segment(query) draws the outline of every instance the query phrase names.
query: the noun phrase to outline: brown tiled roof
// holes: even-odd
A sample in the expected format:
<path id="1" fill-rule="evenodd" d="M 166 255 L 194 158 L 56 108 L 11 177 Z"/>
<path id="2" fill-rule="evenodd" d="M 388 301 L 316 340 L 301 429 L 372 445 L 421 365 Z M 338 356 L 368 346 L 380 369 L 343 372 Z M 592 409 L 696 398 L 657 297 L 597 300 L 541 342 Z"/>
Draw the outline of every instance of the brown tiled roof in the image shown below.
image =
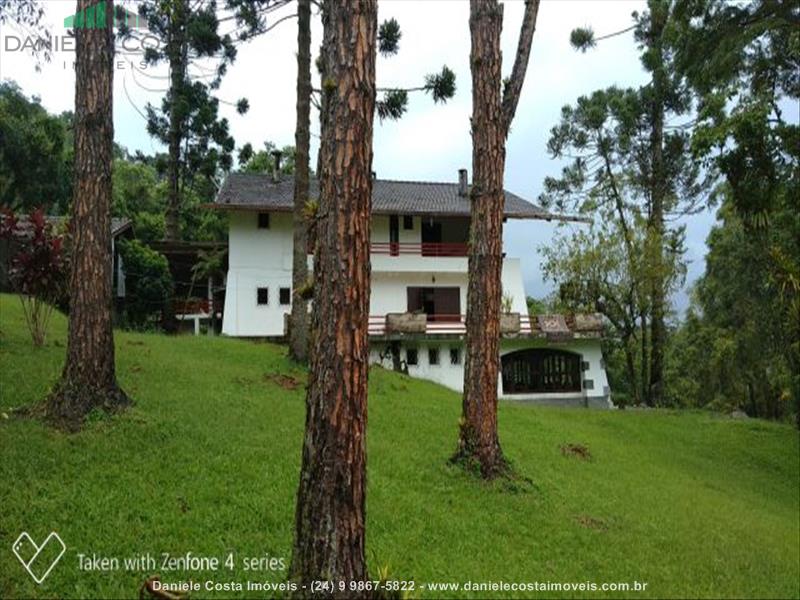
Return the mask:
<path id="1" fill-rule="evenodd" d="M 373 214 L 403 214 L 449 216 L 468 216 L 470 212 L 470 198 L 458 194 L 458 183 L 385 180 L 377 179 L 373 181 Z M 226 210 L 255 210 L 283 212 L 292 210 L 294 185 L 293 177 L 286 177 L 275 183 L 270 175 L 235 173 L 228 176 L 211 207 Z M 573 218 L 552 214 L 506 190 L 505 195 L 505 215 L 510 218 L 556 220 L 578 220 Z M 318 197 L 318 181 L 313 178 L 310 182 L 310 198 Z"/>

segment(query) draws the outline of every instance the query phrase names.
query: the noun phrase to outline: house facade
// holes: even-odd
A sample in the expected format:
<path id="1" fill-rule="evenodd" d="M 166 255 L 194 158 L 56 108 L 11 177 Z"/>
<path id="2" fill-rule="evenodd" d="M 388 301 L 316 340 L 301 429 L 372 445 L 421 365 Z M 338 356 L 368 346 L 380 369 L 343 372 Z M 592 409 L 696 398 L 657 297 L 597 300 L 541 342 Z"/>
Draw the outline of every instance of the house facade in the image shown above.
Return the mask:
<path id="1" fill-rule="evenodd" d="M 406 371 L 412 376 L 431 380 L 461 392 L 463 382 L 468 240 L 470 203 L 466 172 L 461 170 L 457 182 L 443 183 L 373 180 L 373 211 L 371 231 L 371 266 L 372 282 L 369 325 L 371 362 Z M 230 174 L 212 206 L 230 212 L 228 269 L 222 332 L 229 336 L 281 338 L 286 334 L 287 315 L 291 312 L 293 181 L 264 175 Z M 601 347 L 602 323 L 597 315 L 549 315 L 529 317 L 519 258 L 504 257 L 502 276 L 503 302 L 501 353 L 502 370 L 497 389 L 502 398 L 570 405 L 598 407 L 612 407 Z M 561 219 L 507 191 L 505 215 L 508 219 Z M 317 195 L 316 181 L 311 180 L 311 198 Z M 313 269 L 313 257 L 309 255 L 309 266 Z"/>

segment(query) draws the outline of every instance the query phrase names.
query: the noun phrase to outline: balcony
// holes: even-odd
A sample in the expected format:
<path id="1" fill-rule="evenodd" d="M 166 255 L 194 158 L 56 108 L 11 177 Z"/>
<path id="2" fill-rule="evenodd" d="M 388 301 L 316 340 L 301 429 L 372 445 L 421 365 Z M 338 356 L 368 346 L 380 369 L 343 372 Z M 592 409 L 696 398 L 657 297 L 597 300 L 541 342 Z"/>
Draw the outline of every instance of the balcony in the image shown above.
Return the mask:
<path id="1" fill-rule="evenodd" d="M 603 332 L 603 320 L 600 314 L 552 314 L 531 316 L 518 313 L 501 313 L 500 318 L 500 332 L 503 337 L 538 337 L 554 342 L 567 342 L 574 339 L 601 339 Z M 427 314 L 420 312 L 406 312 L 404 313 L 390 313 L 383 315 L 373 315 L 369 316 L 368 335 L 376 337 L 407 337 L 436 335 L 449 336 L 462 336 L 466 334 L 465 314 Z"/>
<path id="2" fill-rule="evenodd" d="M 368 332 L 370 336 L 411 335 L 464 335 L 466 331 L 465 314 L 454 314 L 390 313 L 385 315 L 370 315 L 369 319 Z M 501 314 L 501 321 L 500 325 L 502 334 L 532 334 L 531 320 L 529 316 L 516 313 Z"/>
<path id="3" fill-rule="evenodd" d="M 387 242 L 372 242 L 370 249 L 371 254 L 395 256 L 408 255 L 427 257 L 464 257 L 468 256 L 468 245 L 465 243 L 409 243 Z"/>
<path id="4" fill-rule="evenodd" d="M 466 243 L 408 243 L 386 242 L 372 242 L 370 246 L 372 267 L 374 271 L 395 272 L 439 272 L 466 273 L 467 268 L 468 247 Z"/>

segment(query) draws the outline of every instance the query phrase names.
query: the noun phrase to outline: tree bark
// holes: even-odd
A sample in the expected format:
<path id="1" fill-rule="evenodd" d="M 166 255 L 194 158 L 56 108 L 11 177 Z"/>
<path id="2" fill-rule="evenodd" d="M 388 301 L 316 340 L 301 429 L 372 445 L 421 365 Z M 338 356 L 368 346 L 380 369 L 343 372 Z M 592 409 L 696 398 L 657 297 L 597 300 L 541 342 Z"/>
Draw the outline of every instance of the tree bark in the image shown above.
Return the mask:
<path id="1" fill-rule="evenodd" d="M 651 291 L 651 360 L 649 390 L 649 402 L 656 407 L 663 403 L 663 392 L 664 350 L 666 335 L 664 319 L 665 311 L 665 270 L 663 264 L 664 202 L 667 189 L 663 155 L 664 119 L 664 110 L 666 87 L 662 47 L 662 36 L 665 24 L 667 7 L 662 0 L 650 1 L 650 48 L 654 55 L 652 114 L 651 132 L 652 180 L 652 203 L 648 237 L 651 245 L 653 277 Z"/>
<path id="2" fill-rule="evenodd" d="M 298 31 L 296 123 L 295 144 L 295 152 L 293 234 L 293 248 L 292 303 L 289 333 L 289 352 L 291 357 L 298 362 L 306 362 L 308 353 L 308 312 L 307 303 L 300 293 L 307 286 L 308 275 L 307 258 L 308 254 L 304 207 L 309 198 L 310 101 L 311 93 L 311 36 L 310 25 L 311 13 L 310 0 L 298 0 Z"/>
<path id="3" fill-rule="evenodd" d="M 626 362 L 626 370 L 628 379 L 630 382 L 632 397 L 630 404 L 637 405 L 641 402 L 641 397 L 639 391 L 639 387 L 637 383 L 637 379 L 635 365 L 634 346 L 635 340 L 631 334 L 627 334 L 623 339 L 623 343 Z"/>
<path id="4" fill-rule="evenodd" d="M 376 0 L 342 0 L 324 3 L 323 90 L 325 97 L 321 149 L 320 191 L 315 270 L 315 305 L 312 318 L 314 341 L 306 403 L 307 413 L 296 514 L 296 526 L 290 577 L 306 587 L 301 595 L 313 595 L 312 581 L 332 582 L 334 587 L 317 593 L 324 596 L 349 597 L 366 595 L 350 588 L 350 583 L 367 580 L 365 552 L 367 379 L 369 366 L 368 323 L 370 288 L 369 240 L 372 184 L 371 177 L 377 19 Z"/>
<path id="5" fill-rule="evenodd" d="M 182 95 L 186 74 L 186 45 L 184 28 L 186 20 L 186 9 L 185 0 L 172 0 L 172 11 L 169 17 L 173 24 L 169 27 L 170 35 L 167 52 L 170 70 L 170 82 L 169 97 L 170 107 L 168 141 L 168 200 L 166 216 L 165 236 L 166 240 L 174 241 L 180 239 L 179 216 L 181 204 L 180 175 L 180 149 L 182 138 L 182 115 L 179 109 L 179 100 Z"/>
<path id="6" fill-rule="evenodd" d="M 511 75 L 508 81 L 508 86 L 503 95 L 502 106 L 503 117 L 505 126 L 505 136 L 507 137 L 514 117 L 525 78 L 539 8 L 540 0 L 525 0 L 525 10 L 521 27 L 515 59 Z"/>
<path id="7" fill-rule="evenodd" d="M 67 357 L 61 380 L 47 400 L 45 407 L 46 417 L 61 426 L 71 429 L 77 428 L 88 413 L 96 408 L 114 410 L 128 403 L 128 398 L 117 385 L 112 324 L 111 247 L 110 211 L 112 187 L 113 103 L 113 2 L 109 1 L 106 7 L 107 26 L 103 28 L 76 28 L 76 82 L 74 132 L 74 187 L 71 212 L 70 271 L 70 303 Z M 95 0 L 78 0 L 76 12 L 83 11 L 95 4 Z"/>
<path id="8" fill-rule="evenodd" d="M 499 359 L 502 257 L 502 238 L 504 203 L 503 179 L 505 160 L 505 136 L 507 128 L 501 105 L 501 72 L 502 58 L 500 49 L 503 9 L 495 0 L 472 0 L 470 6 L 472 101 L 473 183 L 471 193 L 471 213 L 466 326 L 464 389 L 459 443 L 454 460 L 477 466 L 483 477 L 490 478 L 502 473 L 506 467 L 497 432 L 497 395 Z"/>
<path id="9" fill-rule="evenodd" d="M 648 335 L 647 316 L 645 312 L 642 312 L 639 317 L 640 321 L 641 353 L 640 373 L 642 393 L 642 400 L 647 406 L 652 406 L 649 381 L 649 377 L 650 353 L 648 349 Z"/>

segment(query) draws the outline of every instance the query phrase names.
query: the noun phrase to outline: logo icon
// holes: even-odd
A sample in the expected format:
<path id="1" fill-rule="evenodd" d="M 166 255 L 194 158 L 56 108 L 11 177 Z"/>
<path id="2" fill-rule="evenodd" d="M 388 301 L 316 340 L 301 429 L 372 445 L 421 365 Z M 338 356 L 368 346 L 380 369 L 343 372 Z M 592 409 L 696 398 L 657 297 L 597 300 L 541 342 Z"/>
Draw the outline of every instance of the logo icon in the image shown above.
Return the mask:
<path id="1" fill-rule="evenodd" d="M 66 551 L 66 546 L 56 532 L 52 531 L 41 545 L 37 545 L 27 532 L 22 532 L 13 544 L 12 551 L 37 584 L 41 584 L 47 577 Z"/>
<path id="2" fill-rule="evenodd" d="M 106 0 L 101 1 L 78 12 L 64 19 L 64 27 L 78 29 L 100 29 L 108 27 L 107 14 L 107 4 Z M 132 29 L 146 29 L 146 20 L 134 12 L 129 11 L 120 6 L 115 7 L 113 25 L 120 27 L 125 26 Z"/>

